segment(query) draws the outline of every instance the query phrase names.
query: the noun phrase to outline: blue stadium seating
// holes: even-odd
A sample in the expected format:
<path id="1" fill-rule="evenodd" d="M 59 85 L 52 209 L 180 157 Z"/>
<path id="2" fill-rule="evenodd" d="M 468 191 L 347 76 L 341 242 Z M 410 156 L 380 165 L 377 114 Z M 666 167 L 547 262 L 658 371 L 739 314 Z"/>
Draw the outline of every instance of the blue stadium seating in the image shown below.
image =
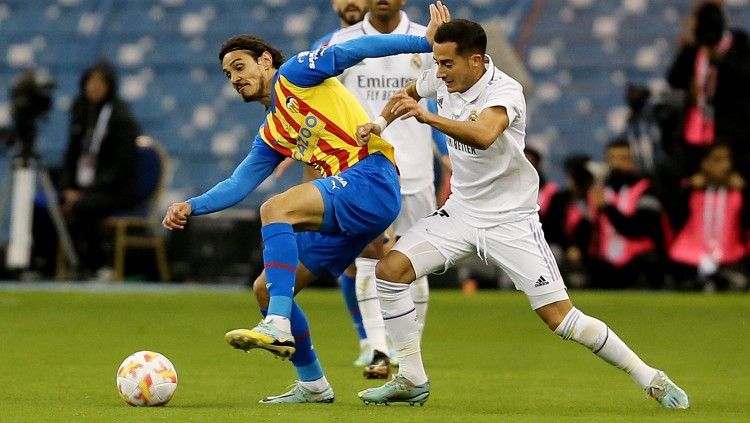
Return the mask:
<path id="1" fill-rule="evenodd" d="M 232 34 L 250 32 L 269 40 L 290 56 L 339 25 L 338 19 L 330 9 L 330 0 L 129 0 L 0 0 L 0 124 L 7 124 L 7 93 L 14 77 L 29 64 L 48 70 L 58 81 L 55 109 L 42 128 L 37 148 L 49 164 L 59 164 L 67 139 L 67 107 L 78 92 L 80 73 L 97 57 L 106 57 L 118 65 L 122 90 L 147 134 L 153 136 L 167 148 L 178 164 L 170 189 L 176 198 L 196 194 L 226 176 L 243 157 L 264 114 L 262 106 L 243 103 L 227 90 L 225 78 L 219 69 L 217 53 L 222 42 Z M 603 143 L 615 129 L 609 126 L 608 115 L 623 104 L 623 84 L 630 80 L 647 83 L 659 80 L 672 57 L 676 32 L 691 3 L 685 0 L 598 1 L 468 0 L 450 3 L 456 16 L 482 21 L 500 19 L 508 30 L 511 41 L 517 42 L 524 33 L 524 60 L 535 48 L 552 46 L 556 59 L 551 67 L 530 67 L 538 89 L 530 103 L 529 141 L 547 151 L 551 177 L 560 179 L 560 169 L 553 166 L 566 154 L 581 151 L 599 157 Z M 250 197 L 244 205 L 253 207 L 277 189 L 293 184 L 299 173 L 297 169 Z M 731 24 L 749 27 L 750 11 L 739 2 L 728 2 Z M 426 0 L 410 0 L 405 9 L 415 21 L 427 23 Z M 557 93 L 549 98 L 539 94 L 545 86 Z M 217 146 L 216 136 L 223 136 L 223 145 Z M 660 40 L 658 50 L 652 51 L 655 40 Z"/>

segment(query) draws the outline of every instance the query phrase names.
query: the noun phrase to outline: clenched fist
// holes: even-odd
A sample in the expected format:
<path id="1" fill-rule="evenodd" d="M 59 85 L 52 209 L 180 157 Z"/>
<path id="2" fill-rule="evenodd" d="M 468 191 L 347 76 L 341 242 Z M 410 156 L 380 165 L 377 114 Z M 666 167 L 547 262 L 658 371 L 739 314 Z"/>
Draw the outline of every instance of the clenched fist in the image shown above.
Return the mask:
<path id="1" fill-rule="evenodd" d="M 173 203 L 168 209 L 162 223 L 163 227 L 169 230 L 178 229 L 183 229 L 187 222 L 188 217 L 192 211 L 192 207 L 187 202 L 181 202 L 179 203 Z"/>

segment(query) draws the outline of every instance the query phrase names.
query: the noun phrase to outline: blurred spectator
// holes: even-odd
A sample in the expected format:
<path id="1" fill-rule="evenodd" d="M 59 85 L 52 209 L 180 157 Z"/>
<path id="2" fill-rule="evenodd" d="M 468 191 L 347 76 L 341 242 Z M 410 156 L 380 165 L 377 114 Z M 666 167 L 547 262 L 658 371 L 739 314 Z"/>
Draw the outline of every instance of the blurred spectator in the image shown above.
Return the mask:
<path id="1" fill-rule="evenodd" d="M 728 30 L 722 8 L 714 2 L 704 2 L 697 7 L 694 14 L 693 41 L 680 49 L 667 74 L 668 83 L 674 88 L 685 92 L 681 142 L 685 153 L 686 167 L 690 173 L 696 171 L 702 147 L 719 140 L 727 142 L 735 155 L 741 171 L 747 169 L 750 146 L 750 86 L 747 82 L 750 77 L 750 46 L 747 33 L 737 29 Z"/>
<path id="2" fill-rule="evenodd" d="M 543 160 L 539 151 L 530 147 L 526 147 L 524 150 L 526 157 L 538 173 L 539 177 L 539 192 L 537 202 L 539 206 L 539 212 L 540 218 L 544 218 L 548 210 L 550 201 L 553 195 L 559 191 L 559 187 L 555 182 L 547 180 L 543 171 Z"/>
<path id="3" fill-rule="evenodd" d="M 579 287 L 586 285 L 588 278 L 585 270 L 589 263 L 588 254 L 588 249 L 591 242 L 591 233 L 592 229 L 590 212 L 587 200 L 594 180 L 593 176 L 586 166 L 590 157 L 581 155 L 567 157 L 564 164 L 567 184 L 566 188 L 555 193 L 550 200 L 548 211 L 542 221 L 545 237 L 555 253 L 562 274 L 568 286 Z"/>
<path id="4" fill-rule="evenodd" d="M 691 289 L 739 289 L 747 287 L 747 275 L 746 271 L 748 232 L 750 228 L 750 207 L 747 203 L 746 181 L 733 169 L 730 148 L 724 144 L 716 143 L 709 147 L 700 163 L 700 170 L 686 180 L 680 194 L 670 210 L 670 219 L 676 233 L 675 240 L 669 248 L 669 257 L 673 262 L 672 271 L 677 287 Z"/>
<path id="5" fill-rule="evenodd" d="M 597 184 L 592 188 L 589 200 L 593 231 L 590 253 L 592 257 L 591 281 L 594 286 L 605 288 L 618 288 L 639 287 L 658 288 L 663 285 L 663 275 L 662 268 L 659 264 L 663 258 L 664 234 L 663 236 L 664 222 L 661 205 L 652 192 L 650 180 L 637 174 L 635 161 L 627 140 L 618 139 L 609 144 L 606 149 L 606 161 L 610 171 L 603 186 Z"/>
<path id="6" fill-rule="evenodd" d="M 694 0 L 692 5 L 690 14 L 683 20 L 680 30 L 677 42 L 678 47 L 681 48 L 695 43 L 695 38 L 694 34 L 696 23 L 696 11 L 705 3 L 712 3 L 720 7 L 724 4 L 724 0 Z"/>
<path id="7" fill-rule="evenodd" d="M 334 33 L 341 29 L 351 26 L 363 20 L 368 8 L 368 0 L 332 0 L 331 4 L 333 11 L 340 17 L 340 28 L 334 30 L 315 41 L 313 43 L 309 49 L 312 50 L 328 45 Z"/>
<path id="8" fill-rule="evenodd" d="M 645 175 L 654 175 L 657 163 L 661 162 L 659 145 L 661 141 L 660 131 L 649 103 L 651 93 L 648 87 L 634 84 L 629 84 L 626 88 L 625 99 L 629 109 L 625 130 L 621 136 L 628 141 L 636 164 L 636 171 Z"/>
<path id="9" fill-rule="evenodd" d="M 71 107 L 70 133 L 60 182 L 62 209 L 67 220 L 71 236 L 80 258 L 84 276 L 94 274 L 107 264 L 102 247 L 101 224 L 103 220 L 117 210 L 132 206 L 135 201 L 137 149 L 135 139 L 141 132 L 127 104 L 118 97 L 116 73 L 112 65 L 101 60 L 85 71 L 81 79 L 80 94 Z"/>

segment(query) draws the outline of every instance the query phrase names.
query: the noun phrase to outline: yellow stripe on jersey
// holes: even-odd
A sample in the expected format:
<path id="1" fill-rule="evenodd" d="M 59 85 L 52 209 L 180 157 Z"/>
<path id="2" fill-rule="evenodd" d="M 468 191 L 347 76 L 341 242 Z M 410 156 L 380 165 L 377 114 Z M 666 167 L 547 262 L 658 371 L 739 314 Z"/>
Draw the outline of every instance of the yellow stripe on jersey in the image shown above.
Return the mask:
<path id="1" fill-rule="evenodd" d="M 387 157 L 395 166 L 394 149 L 389 143 L 374 134 L 366 146 L 358 146 L 355 136 L 357 126 L 370 121 L 369 116 L 356 99 L 336 78 L 329 78 L 314 87 L 300 87 L 293 84 L 284 76 L 280 76 L 274 86 L 274 103 L 271 110 L 268 114 L 260 134 L 265 143 L 275 150 L 287 156 L 312 165 L 325 176 L 335 175 L 350 167 L 371 154 L 380 153 Z"/>

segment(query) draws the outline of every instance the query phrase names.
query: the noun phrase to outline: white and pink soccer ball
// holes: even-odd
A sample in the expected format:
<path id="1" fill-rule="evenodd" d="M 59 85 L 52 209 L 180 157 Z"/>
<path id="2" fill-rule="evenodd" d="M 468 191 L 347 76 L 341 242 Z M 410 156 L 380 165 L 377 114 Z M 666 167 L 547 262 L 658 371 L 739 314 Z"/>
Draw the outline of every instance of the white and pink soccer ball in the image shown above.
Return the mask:
<path id="1" fill-rule="evenodd" d="M 121 398 L 131 406 L 159 406 L 164 405 L 172 398 L 177 386 L 177 373 L 172 363 L 162 354 L 150 351 L 140 351 L 130 355 L 123 361 L 118 370 L 116 379 L 118 392 Z"/>

